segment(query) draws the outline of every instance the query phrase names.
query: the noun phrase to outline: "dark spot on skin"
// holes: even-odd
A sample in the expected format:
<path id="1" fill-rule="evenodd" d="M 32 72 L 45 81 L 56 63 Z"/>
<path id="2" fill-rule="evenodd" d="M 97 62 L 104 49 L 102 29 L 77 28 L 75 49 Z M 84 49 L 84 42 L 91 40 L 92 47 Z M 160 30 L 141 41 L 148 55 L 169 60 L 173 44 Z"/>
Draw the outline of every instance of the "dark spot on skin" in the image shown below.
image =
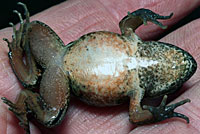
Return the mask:
<path id="1" fill-rule="evenodd" d="M 125 43 L 128 41 L 122 36 L 117 34 L 117 36 Z"/>
<path id="2" fill-rule="evenodd" d="M 129 51 L 126 51 L 126 54 L 130 57 Z"/>
<path id="3" fill-rule="evenodd" d="M 86 37 L 86 35 L 84 35 L 79 38 L 80 40 L 84 40 Z"/>
<path id="4" fill-rule="evenodd" d="M 87 46 L 85 46 L 87 52 L 89 50 Z"/>

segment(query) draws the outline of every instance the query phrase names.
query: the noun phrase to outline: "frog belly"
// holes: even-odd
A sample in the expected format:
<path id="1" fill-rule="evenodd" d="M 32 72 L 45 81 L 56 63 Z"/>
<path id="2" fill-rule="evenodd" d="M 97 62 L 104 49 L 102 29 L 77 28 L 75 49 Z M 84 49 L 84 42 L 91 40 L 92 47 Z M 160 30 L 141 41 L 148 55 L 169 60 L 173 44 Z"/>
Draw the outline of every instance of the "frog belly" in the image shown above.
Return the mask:
<path id="1" fill-rule="evenodd" d="M 101 106 L 111 106 L 118 105 L 122 103 L 128 99 L 128 97 L 123 93 L 125 92 L 118 93 L 114 92 L 113 93 L 111 89 L 106 89 L 106 87 L 99 88 L 91 87 L 80 85 L 73 85 L 72 88 L 72 93 L 76 96 L 81 100 L 86 103 L 90 105 Z M 113 89 L 117 91 L 118 89 L 119 88 L 115 89 Z"/>
<path id="2" fill-rule="evenodd" d="M 106 105 L 115 105 L 123 102 L 127 97 L 127 93 L 133 89 L 133 87 L 138 87 L 139 83 L 137 72 L 137 67 L 135 62 L 137 61 L 134 55 L 137 49 L 137 42 L 134 44 L 126 38 L 122 38 L 120 35 L 108 32 L 95 32 L 80 38 L 69 50 L 64 57 L 64 69 L 69 73 L 70 81 L 71 81 L 70 85 L 73 93 L 84 101 L 90 104 L 101 106 Z"/>

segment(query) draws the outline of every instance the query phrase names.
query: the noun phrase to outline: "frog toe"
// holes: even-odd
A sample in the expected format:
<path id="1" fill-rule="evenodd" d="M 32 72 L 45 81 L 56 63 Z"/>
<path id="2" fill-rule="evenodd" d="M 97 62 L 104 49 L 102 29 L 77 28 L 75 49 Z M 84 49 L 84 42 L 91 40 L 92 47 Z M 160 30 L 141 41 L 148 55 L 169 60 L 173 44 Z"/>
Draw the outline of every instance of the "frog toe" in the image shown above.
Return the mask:
<path id="1" fill-rule="evenodd" d="M 26 18 L 26 22 L 29 23 L 30 21 L 29 17 L 30 19 L 30 14 L 26 5 L 27 4 L 21 3 L 23 2 L 18 2 L 17 4 L 22 6 L 24 8 L 25 12 L 24 15 L 25 13 Z"/>
<path id="2" fill-rule="evenodd" d="M 26 132 L 26 134 L 30 134 L 29 124 L 23 122 L 19 122 L 19 124 Z"/>
<path id="3" fill-rule="evenodd" d="M 17 106 L 19 105 L 15 104 L 6 98 L 4 97 L 0 98 L 4 101 L 3 102 L 9 106 L 9 110 L 15 114 L 20 121 L 19 124 L 26 132 L 26 134 L 29 134 L 30 133 L 29 128 L 29 123 L 27 117 L 27 113 L 26 108 L 22 106 Z"/>
<path id="4" fill-rule="evenodd" d="M 25 21 L 26 19 L 25 23 L 22 17 L 21 13 L 16 10 L 13 10 L 13 13 L 17 14 L 18 17 L 20 21 L 20 26 L 18 30 L 17 30 L 15 26 L 11 21 L 9 24 L 13 29 L 12 42 L 9 42 L 8 45 L 10 49 L 13 49 L 13 47 L 20 48 L 20 47 L 24 47 L 24 40 L 26 39 L 24 39 L 26 35 L 25 32 L 26 34 L 28 24 L 30 23 L 30 16 L 27 8 L 26 5 L 20 2 L 18 2 L 18 5 L 24 6 L 23 7 L 25 11 Z"/>
<path id="5" fill-rule="evenodd" d="M 2 99 L 4 103 L 11 107 L 15 107 L 15 105 L 9 100 L 5 97 L 0 98 Z"/>
<path id="6" fill-rule="evenodd" d="M 0 98 L 4 101 L 3 102 L 9 106 L 9 110 L 13 112 L 15 115 L 19 115 L 22 114 L 21 110 L 18 110 L 20 109 L 16 106 L 17 105 L 11 102 L 11 101 L 4 97 Z"/>
<path id="7" fill-rule="evenodd" d="M 186 116 L 180 113 L 174 112 L 175 109 L 180 106 L 188 102 L 190 102 L 190 100 L 188 99 L 183 100 L 174 104 L 172 104 L 168 106 L 166 106 L 167 95 L 166 94 L 163 98 L 162 102 L 161 102 L 160 106 L 157 107 L 149 106 L 144 105 L 143 108 L 145 110 L 149 110 L 152 114 L 154 118 L 153 117 L 153 122 L 157 122 L 170 118 L 174 117 L 178 117 L 183 119 L 186 120 L 187 123 L 189 123 L 189 118 Z"/>

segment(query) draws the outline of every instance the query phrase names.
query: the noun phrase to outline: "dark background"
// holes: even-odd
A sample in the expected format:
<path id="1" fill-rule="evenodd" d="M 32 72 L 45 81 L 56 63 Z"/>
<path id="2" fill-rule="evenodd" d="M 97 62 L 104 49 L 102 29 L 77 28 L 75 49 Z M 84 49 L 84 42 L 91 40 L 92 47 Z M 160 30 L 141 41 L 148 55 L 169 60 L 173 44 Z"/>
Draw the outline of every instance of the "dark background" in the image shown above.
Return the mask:
<path id="1" fill-rule="evenodd" d="M 15 24 L 19 22 L 19 19 L 15 13 L 14 15 L 12 11 L 16 9 L 16 10 L 23 13 L 24 11 L 22 7 L 17 5 L 17 2 L 19 2 L 19 0 L 3 0 L 0 5 L 0 29 L 10 26 L 8 24 L 9 22 L 13 22 Z M 29 10 L 31 16 L 48 8 L 52 6 L 60 3 L 67 0 L 20 0 L 22 2 L 26 4 Z M 200 7 L 199 7 L 190 14 L 182 20 L 179 22 L 171 29 L 169 30 L 173 30 L 195 19 L 200 18 Z"/>
<path id="2" fill-rule="evenodd" d="M 18 3 L 19 1 L 26 4 L 26 6 L 27 6 L 31 16 L 48 8 L 52 6 L 60 3 L 67 0 L 1 0 L 0 7 L 0 29 L 4 28 L 9 26 L 8 22 L 13 22 L 15 24 L 19 22 L 19 19 L 15 13 L 13 13 L 13 10 L 17 10 L 22 13 L 24 13 L 22 6 L 17 5 L 17 1 Z"/>

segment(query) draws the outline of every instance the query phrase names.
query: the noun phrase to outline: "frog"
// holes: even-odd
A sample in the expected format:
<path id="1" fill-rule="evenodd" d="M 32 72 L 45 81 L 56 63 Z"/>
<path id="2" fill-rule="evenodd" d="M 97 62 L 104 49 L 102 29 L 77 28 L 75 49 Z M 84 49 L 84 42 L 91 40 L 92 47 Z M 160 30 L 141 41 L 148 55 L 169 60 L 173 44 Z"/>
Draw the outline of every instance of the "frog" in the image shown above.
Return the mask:
<path id="1" fill-rule="evenodd" d="M 19 94 L 15 103 L 4 97 L 2 97 L 3 102 L 9 106 L 9 110 L 13 112 L 20 121 L 19 125 L 25 130 L 26 134 L 30 134 L 29 121 L 28 115 L 31 114 L 39 122 L 45 126 L 50 128 L 60 124 L 65 117 L 68 108 L 71 94 L 75 96 L 87 104 L 101 107 L 108 106 L 113 106 L 129 102 L 129 119 L 132 124 L 140 125 L 159 122 L 174 117 L 185 119 L 188 124 L 190 120 L 186 115 L 173 111 L 178 107 L 186 103 L 190 102 L 190 99 L 185 99 L 173 104 L 167 105 L 167 99 L 168 95 L 180 89 L 184 82 L 190 79 L 197 69 L 197 64 L 192 55 L 180 48 L 171 44 L 158 41 L 144 41 L 136 35 L 135 30 L 143 24 L 146 25 L 149 21 L 164 29 L 168 28 L 157 19 L 165 20 L 170 19 L 173 15 L 173 13 L 167 16 L 162 16 L 148 9 L 142 8 L 129 13 L 118 23 L 122 34 L 106 31 L 97 31 L 86 34 L 80 37 L 80 38 L 65 45 L 61 39 L 49 26 L 42 22 L 36 20 L 31 22 L 30 19 L 30 14 L 25 3 L 17 3 L 24 8 L 25 21 L 23 19 L 21 13 L 16 10 L 12 11 L 17 14 L 20 20 L 20 25 L 18 30 L 13 23 L 10 23 L 13 29 L 12 42 L 5 38 L 3 40 L 7 42 L 9 50 L 8 55 L 11 67 L 17 78 L 24 88 Z M 157 97 L 163 97 L 159 106 L 143 105 L 142 103 L 144 98 L 154 98 Z"/>

